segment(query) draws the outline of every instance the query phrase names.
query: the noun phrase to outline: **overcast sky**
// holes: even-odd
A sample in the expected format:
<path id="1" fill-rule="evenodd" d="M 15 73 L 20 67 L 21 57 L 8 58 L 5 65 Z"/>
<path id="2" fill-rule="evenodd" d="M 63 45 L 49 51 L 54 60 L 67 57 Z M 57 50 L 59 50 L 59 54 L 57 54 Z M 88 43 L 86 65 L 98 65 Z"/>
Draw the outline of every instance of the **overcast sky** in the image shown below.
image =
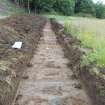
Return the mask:
<path id="1" fill-rule="evenodd" d="M 105 0 L 92 0 L 96 3 L 98 1 L 102 1 L 105 5 Z"/>

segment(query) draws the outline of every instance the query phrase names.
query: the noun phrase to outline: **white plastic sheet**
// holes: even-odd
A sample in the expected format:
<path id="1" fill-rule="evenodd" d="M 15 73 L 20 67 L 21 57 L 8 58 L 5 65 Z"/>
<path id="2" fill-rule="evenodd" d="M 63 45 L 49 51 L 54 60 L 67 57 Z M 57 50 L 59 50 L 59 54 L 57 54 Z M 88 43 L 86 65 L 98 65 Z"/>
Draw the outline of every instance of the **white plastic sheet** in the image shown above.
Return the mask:
<path id="1" fill-rule="evenodd" d="M 12 47 L 13 48 L 17 49 L 21 49 L 22 45 L 22 42 L 15 42 Z"/>

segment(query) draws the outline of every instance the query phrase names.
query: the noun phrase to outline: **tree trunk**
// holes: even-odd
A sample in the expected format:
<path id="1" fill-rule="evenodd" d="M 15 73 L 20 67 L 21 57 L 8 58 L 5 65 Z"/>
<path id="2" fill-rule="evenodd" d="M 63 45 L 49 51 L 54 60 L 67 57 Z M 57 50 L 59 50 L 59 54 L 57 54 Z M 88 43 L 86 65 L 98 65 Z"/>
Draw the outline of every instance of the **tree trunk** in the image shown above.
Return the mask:
<path id="1" fill-rule="evenodd" d="M 28 0 L 28 11 L 30 15 L 30 1 Z"/>

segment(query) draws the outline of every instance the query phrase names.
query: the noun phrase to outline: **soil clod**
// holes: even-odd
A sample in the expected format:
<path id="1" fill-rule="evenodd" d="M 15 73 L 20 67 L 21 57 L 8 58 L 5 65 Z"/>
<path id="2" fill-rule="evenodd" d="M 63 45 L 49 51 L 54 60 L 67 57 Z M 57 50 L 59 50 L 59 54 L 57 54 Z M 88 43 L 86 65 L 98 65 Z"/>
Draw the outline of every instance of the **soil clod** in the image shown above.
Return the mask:
<path id="1" fill-rule="evenodd" d="M 22 76 L 22 79 L 28 79 L 30 77 L 28 76 Z"/>
<path id="2" fill-rule="evenodd" d="M 28 63 L 27 66 L 28 67 L 32 67 L 34 65 L 32 63 Z"/>
<path id="3" fill-rule="evenodd" d="M 82 89 L 82 86 L 79 82 L 78 84 L 74 84 L 74 87 L 78 89 Z"/>

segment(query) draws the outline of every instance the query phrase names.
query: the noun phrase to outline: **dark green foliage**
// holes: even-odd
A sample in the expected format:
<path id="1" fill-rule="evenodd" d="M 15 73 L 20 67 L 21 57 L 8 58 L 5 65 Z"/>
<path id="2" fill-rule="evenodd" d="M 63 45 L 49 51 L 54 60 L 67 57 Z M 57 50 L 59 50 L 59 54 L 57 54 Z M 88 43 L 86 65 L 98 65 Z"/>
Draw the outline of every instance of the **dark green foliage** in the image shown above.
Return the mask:
<path id="1" fill-rule="evenodd" d="M 92 0 L 76 0 L 75 8 L 75 12 L 78 13 L 82 13 L 95 15 L 95 11 L 94 4 Z"/>
<path id="2" fill-rule="evenodd" d="M 96 17 L 99 18 L 105 18 L 105 5 L 104 5 L 101 3 L 97 3 L 95 7 L 96 13 Z"/>
<path id="3" fill-rule="evenodd" d="M 29 13 L 31 12 L 29 11 L 33 11 L 37 13 L 48 12 L 53 13 L 51 12 L 59 13 L 63 15 L 72 15 L 76 14 L 78 16 L 83 16 L 87 17 L 87 16 L 91 17 L 92 16 L 96 16 L 98 18 L 105 18 L 105 5 L 102 5 L 104 4 L 97 2 L 99 3 L 94 4 L 96 3 L 93 3 L 93 0 L 10 0 L 12 1 L 18 5 L 22 6 L 28 9 Z"/>
<path id="4" fill-rule="evenodd" d="M 23 6 L 29 8 L 27 9 L 31 8 L 29 9 L 33 10 L 38 13 L 43 12 L 48 12 L 55 11 L 60 13 L 64 15 L 72 15 L 74 12 L 74 8 L 75 0 L 11 0 L 13 1 L 17 4 L 19 4 Z"/>
<path id="5" fill-rule="evenodd" d="M 74 0 L 56 0 L 55 5 L 54 3 L 54 7 L 55 11 L 59 12 L 65 15 L 72 15 L 74 12 L 74 4 L 75 4 Z"/>
<path id="6" fill-rule="evenodd" d="M 53 6 L 56 0 L 33 0 L 32 3 L 32 7 L 30 8 L 37 10 L 35 11 L 39 13 L 40 12 L 51 12 L 53 8 Z"/>
<path id="7" fill-rule="evenodd" d="M 75 0 L 75 13 L 79 13 L 80 12 L 80 8 L 81 0 Z"/>

